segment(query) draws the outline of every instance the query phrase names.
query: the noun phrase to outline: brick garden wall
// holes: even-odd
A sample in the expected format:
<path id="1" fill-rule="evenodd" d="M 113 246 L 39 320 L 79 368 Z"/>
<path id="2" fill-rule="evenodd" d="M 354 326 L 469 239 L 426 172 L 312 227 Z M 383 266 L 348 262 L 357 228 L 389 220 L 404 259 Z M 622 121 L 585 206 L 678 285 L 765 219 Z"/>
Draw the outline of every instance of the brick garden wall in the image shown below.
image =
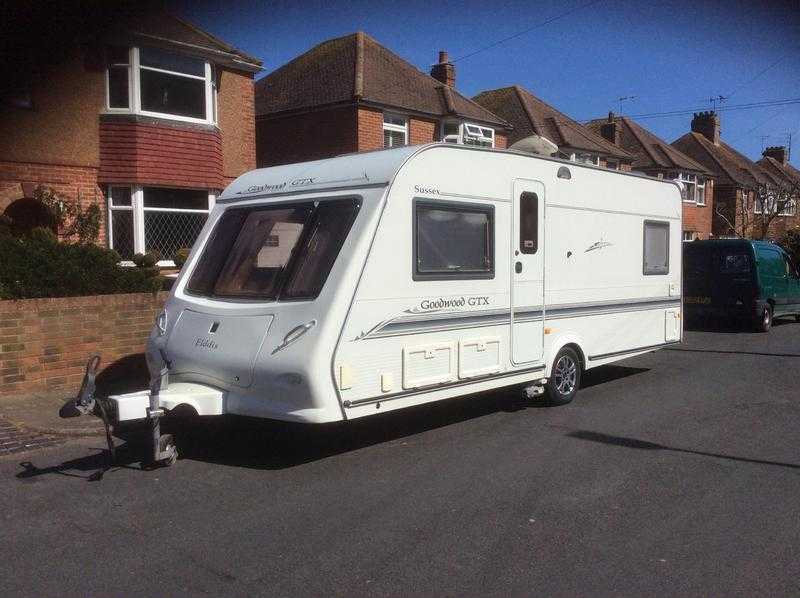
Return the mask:
<path id="1" fill-rule="evenodd" d="M 0 398 L 21 395 L 56 395 L 65 398 L 75 394 L 81 382 L 86 362 L 92 353 L 100 353 L 102 357 L 101 369 L 122 358 L 142 352 L 156 316 L 162 308 L 169 293 L 163 292 L 155 295 L 150 293 L 10 301 L 0 301 Z"/>

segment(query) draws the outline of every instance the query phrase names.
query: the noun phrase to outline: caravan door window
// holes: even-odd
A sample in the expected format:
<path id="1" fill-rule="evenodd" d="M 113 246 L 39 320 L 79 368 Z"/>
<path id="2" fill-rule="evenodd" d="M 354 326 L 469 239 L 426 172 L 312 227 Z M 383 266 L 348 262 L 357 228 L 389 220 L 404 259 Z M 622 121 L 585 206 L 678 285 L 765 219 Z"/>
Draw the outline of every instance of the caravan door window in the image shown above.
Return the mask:
<path id="1" fill-rule="evenodd" d="M 414 205 L 414 263 L 413 276 L 414 280 L 473 279 L 494 277 L 494 207 L 490 205 L 432 201 L 416 199 Z"/>
<path id="2" fill-rule="evenodd" d="M 311 299 L 319 294 L 357 214 L 360 205 L 353 199 L 257 208 L 232 208 L 226 211 L 220 219 L 187 286 L 187 292 L 213 297 L 271 300 L 280 299 Z"/>

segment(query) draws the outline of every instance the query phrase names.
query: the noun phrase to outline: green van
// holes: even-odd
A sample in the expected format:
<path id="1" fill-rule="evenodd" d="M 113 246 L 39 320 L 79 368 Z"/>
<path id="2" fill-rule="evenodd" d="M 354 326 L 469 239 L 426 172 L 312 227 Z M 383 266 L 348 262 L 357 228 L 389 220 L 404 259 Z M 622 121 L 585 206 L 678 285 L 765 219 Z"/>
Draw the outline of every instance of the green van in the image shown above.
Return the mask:
<path id="1" fill-rule="evenodd" d="M 793 316 L 800 322 L 800 273 L 788 254 L 779 246 L 769 242 L 738 239 L 696 241 L 685 243 L 683 247 L 683 269 L 684 315 L 689 320 L 711 317 L 735 318 L 754 324 L 757 330 L 765 332 L 769 330 L 775 317 Z"/>

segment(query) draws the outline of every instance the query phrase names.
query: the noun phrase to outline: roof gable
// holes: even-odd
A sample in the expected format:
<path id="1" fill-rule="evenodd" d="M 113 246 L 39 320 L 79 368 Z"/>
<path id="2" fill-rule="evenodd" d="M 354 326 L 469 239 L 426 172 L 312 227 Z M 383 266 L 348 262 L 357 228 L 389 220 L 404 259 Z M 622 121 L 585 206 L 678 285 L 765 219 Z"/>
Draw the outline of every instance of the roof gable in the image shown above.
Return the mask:
<path id="1" fill-rule="evenodd" d="M 800 171 L 789 164 L 784 164 L 770 156 L 765 156 L 756 162 L 767 175 L 774 180 L 776 184 L 793 188 L 800 190 Z"/>
<path id="2" fill-rule="evenodd" d="M 483 107 L 415 67 L 365 33 L 359 32 L 343 37 L 325 41 L 256 82 L 256 115 L 265 115 L 312 108 L 346 102 L 359 101 L 441 117 L 452 115 L 507 128 L 508 123 Z"/>
<path id="3" fill-rule="evenodd" d="M 689 132 L 670 144 L 702 164 L 716 176 L 719 184 L 732 184 L 748 188 L 754 188 L 763 184 L 770 184 L 770 180 L 758 165 L 721 140 L 717 146 L 700 133 Z"/>
<path id="4" fill-rule="evenodd" d="M 474 97 L 475 101 L 509 121 L 515 127 L 508 141 L 512 143 L 533 134 L 542 135 L 561 147 L 592 152 L 629 161 L 633 159 L 632 155 L 601 137 L 519 86 L 512 86 L 483 92 Z"/>
<path id="5" fill-rule="evenodd" d="M 632 166 L 637 169 L 644 170 L 659 170 L 664 169 L 694 172 L 705 174 L 711 174 L 709 170 L 701 164 L 657 136 L 628 117 L 615 116 L 614 121 L 619 129 L 619 145 L 635 157 Z M 601 136 L 601 128 L 609 119 L 597 119 L 587 123 L 586 127 Z"/>

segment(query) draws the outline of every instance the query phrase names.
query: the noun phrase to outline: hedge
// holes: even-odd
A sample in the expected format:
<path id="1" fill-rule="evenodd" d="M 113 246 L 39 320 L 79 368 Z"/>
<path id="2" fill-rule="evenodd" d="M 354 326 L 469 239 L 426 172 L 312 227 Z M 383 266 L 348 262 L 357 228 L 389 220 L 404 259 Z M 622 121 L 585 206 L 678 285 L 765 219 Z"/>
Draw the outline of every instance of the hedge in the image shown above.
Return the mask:
<path id="1" fill-rule="evenodd" d="M 119 266 L 120 256 L 114 251 L 90 244 L 60 242 L 52 232 L 44 228 L 34 229 L 30 235 L 17 237 L 0 227 L 0 299 L 46 298 L 144 292 L 156 292 L 162 288 L 162 279 L 156 268 L 136 268 Z"/>

